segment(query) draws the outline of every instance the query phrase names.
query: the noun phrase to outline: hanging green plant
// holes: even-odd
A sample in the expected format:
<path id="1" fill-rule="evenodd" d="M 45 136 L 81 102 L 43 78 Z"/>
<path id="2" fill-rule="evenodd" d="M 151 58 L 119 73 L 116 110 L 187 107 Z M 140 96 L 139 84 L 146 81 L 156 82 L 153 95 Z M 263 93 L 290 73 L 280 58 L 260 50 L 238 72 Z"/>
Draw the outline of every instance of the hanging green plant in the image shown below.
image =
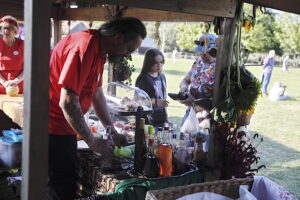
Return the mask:
<path id="1" fill-rule="evenodd" d="M 135 67 L 128 62 L 131 61 L 132 61 L 132 57 L 130 56 L 126 57 L 122 57 L 118 59 L 113 62 L 113 79 L 116 81 L 123 82 L 127 84 L 131 84 L 132 81 L 131 78 L 132 73 L 135 71 Z"/>
<path id="2" fill-rule="evenodd" d="M 217 106 L 210 111 L 215 121 L 222 123 L 236 124 L 241 114 L 249 113 L 253 113 L 258 98 L 261 92 L 261 84 L 259 80 L 249 71 L 241 63 L 241 28 L 243 24 L 244 14 L 243 11 L 237 25 L 237 34 L 234 51 L 235 55 L 235 60 L 232 65 L 228 67 L 223 71 L 223 75 L 224 79 L 222 81 L 221 88 L 226 91 L 226 94 L 223 101 Z"/>

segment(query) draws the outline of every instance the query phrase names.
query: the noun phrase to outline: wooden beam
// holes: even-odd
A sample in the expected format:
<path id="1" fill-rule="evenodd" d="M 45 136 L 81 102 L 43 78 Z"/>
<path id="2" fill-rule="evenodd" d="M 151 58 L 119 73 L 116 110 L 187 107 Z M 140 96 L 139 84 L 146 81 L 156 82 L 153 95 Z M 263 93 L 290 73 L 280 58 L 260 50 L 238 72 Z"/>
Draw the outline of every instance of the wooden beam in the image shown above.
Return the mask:
<path id="1" fill-rule="evenodd" d="M 18 20 L 23 20 L 24 10 L 23 5 L 23 1 L 18 0 L 13 1 L 5 0 L 0 0 L 0 17 L 2 17 L 6 15 L 11 15 L 17 19 Z"/>
<path id="2" fill-rule="evenodd" d="M 167 11 L 154 10 L 150 9 L 135 8 L 129 7 L 124 13 L 123 17 L 136 17 L 143 21 L 157 21 L 180 22 L 201 22 L 199 21 L 206 22 L 210 22 L 214 19 L 212 16 L 198 15 L 194 14 L 182 13 Z M 107 21 L 108 19 L 107 17 L 108 13 L 106 9 L 102 7 L 95 7 L 93 8 L 79 8 L 75 9 L 71 8 L 60 9 L 59 18 L 62 20 L 69 20 L 69 19 L 73 20 L 96 21 Z"/>
<path id="3" fill-rule="evenodd" d="M 21 200 L 38 200 L 47 199 L 48 162 L 48 132 L 49 86 L 49 72 L 50 28 L 50 1 L 30 0 L 25 0 L 25 18 L 26 34 L 24 58 L 25 89 L 24 98 L 25 102 L 24 107 L 24 139 L 22 147 L 22 189 Z"/>
<path id="4" fill-rule="evenodd" d="M 244 2 L 256 5 L 258 5 L 266 7 L 280 10 L 297 14 L 300 14 L 300 1 L 298 0 L 243 0 Z"/>
<path id="5" fill-rule="evenodd" d="M 109 4 L 122 5 L 132 7 L 159 10 L 178 12 L 194 14 L 198 14 L 210 16 L 217 16 L 222 17 L 233 18 L 236 6 L 237 0 L 208 0 L 210 1 L 204 0 L 150 0 L 146 1 L 136 0 L 99 0 L 95 1 L 87 0 L 80 0 L 83 2 L 89 2 L 103 4 Z M 74 0 L 72 0 L 66 0 L 70 2 Z"/>
<path id="6" fill-rule="evenodd" d="M 19 21 L 23 21 L 24 19 L 24 1 L 22 0 L 0 0 L 0 18 L 6 15 L 11 15 L 17 19 Z M 58 17 L 58 14 L 59 8 L 57 4 L 50 4 L 49 7 L 51 6 L 51 17 L 55 19 L 59 18 Z"/>

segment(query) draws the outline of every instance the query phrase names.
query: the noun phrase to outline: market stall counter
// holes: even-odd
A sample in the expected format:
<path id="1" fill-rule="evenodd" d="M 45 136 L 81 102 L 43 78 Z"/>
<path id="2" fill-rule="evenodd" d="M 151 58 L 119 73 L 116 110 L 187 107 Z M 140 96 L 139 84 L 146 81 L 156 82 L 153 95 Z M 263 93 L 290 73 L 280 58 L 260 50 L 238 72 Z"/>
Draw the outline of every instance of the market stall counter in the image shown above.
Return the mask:
<path id="1" fill-rule="evenodd" d="M 88 199 L 116 199 L 124 200 L 145 199 L 147 190 L 152 190 L 203 182 L 205 174 L 191 163 L 191 152 L 186 148 L 187 141 L 187 137 L 182 137 L 181 142 L 173 137 L 174 133 L 169 126 L 164 127 L 160 127 L 155 131 L 154 127 L 147 123 L 147 115 L 152 114 L 152 103 L 150 97 L 143 90 L 121 83 L 112 82 L 107 85 L 102 87 L 107 101 L 107 105 L 114 121 L 114 126 L 118 129 L 120 133 L 125 135 L 132 145 L 125 147 L 122 154 L 122 148 L 114 151 L 114 157 L 109 159 L 100 156 L 86 148 L 78 150 L 79 164 L 79 183 L 82 195 Z M 103 130 L 104 128 L 97 122 L 89 122 L 93 120 L 90 115 L 88 119 L 88 123 L 91 129 L 95 129 L 94 133 L 98 137 L 109 139 L 109 130 Z M 84 141 L 79 141 L 79 148 Z M 177 159 L 179 156 L 186 159 Z M 97 124 L 95 128 L 93 124 Z"/>
<path id="2" fill-rule="evenodd" d="M 204 173 L 196 167 L 192 167 L 184 173 L 177 175 L 167 177 L 151 178 L 147 178 L 139 174 L 135 174 L 130 168 L 132 162 L 128 159 L 114 158 L 111 160 L 106 160 L 87 149 L 78 151 L 79 159 L 79 184 L 82 194 L 85 197 L 77 200 L 95 200 L 99 199 L 120 200 L 136 200 L 145 199 L 147 191 L 151 190 L 164 189 L 164 188 L 180 186 L 196 183 L 202 183 L 204 180 Z"/>

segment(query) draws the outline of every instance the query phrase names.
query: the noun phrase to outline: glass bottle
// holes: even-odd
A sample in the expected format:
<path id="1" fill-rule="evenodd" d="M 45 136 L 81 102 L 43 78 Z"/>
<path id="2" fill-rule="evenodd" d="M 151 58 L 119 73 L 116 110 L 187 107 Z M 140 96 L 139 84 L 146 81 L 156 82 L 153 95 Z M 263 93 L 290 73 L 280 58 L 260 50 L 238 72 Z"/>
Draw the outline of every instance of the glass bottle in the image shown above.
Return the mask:
<path id="1" fill-rule="evenodd" d="M 162 142 L 163 136 L 163 128 L 162 127 L 158 127 L 158 129 L 156 143 L 159 144 Z"/>
<path id="2" fill-rule="evenodd" d="M 145 125 L 145 119 L 143 118 L 141 118 L 139 124 L 139 128 L 135 135 L 135 151 L 134 164 L 134 168 L 135 170 L 140 172 L 142 171 L 144 162 L 145 156 L 147 152 L 147 148 L 145 140 L 145 133 L 144 129 Z"/>
<path id="3" fill-rule="evenodd" d="M 157 158 L 154 153 L 155 144 L 154 141 L 154 128 L 153 126 L 149 126 L 148 129 L 149 136 L 148 143 L 148 152 L 145 158 L 145 163 L 143 171 L 145 176 L 151 178 L 155 178 L 159 176 L 160 172 L 159 163 Z"/>

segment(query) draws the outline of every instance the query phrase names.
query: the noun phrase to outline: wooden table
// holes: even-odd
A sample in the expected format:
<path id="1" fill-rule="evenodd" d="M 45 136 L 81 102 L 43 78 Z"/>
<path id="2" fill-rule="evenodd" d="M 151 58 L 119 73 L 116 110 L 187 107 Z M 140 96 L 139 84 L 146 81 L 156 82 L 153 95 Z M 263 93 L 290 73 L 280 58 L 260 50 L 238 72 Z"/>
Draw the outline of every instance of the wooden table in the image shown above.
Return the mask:
<path id="1" fill-rule="evenodd" d="M 4 111 L 8 116 L 12 118 L 12 120 L 18 124 L 22 127 L 23 127 L 23 120 L 24 116 L 23 107 L 23 95 L 20 94 L 16 96 L 12 97 L 9 97 L 11 96 L 1 94 L 0 97 L 0 109 Z"/>

